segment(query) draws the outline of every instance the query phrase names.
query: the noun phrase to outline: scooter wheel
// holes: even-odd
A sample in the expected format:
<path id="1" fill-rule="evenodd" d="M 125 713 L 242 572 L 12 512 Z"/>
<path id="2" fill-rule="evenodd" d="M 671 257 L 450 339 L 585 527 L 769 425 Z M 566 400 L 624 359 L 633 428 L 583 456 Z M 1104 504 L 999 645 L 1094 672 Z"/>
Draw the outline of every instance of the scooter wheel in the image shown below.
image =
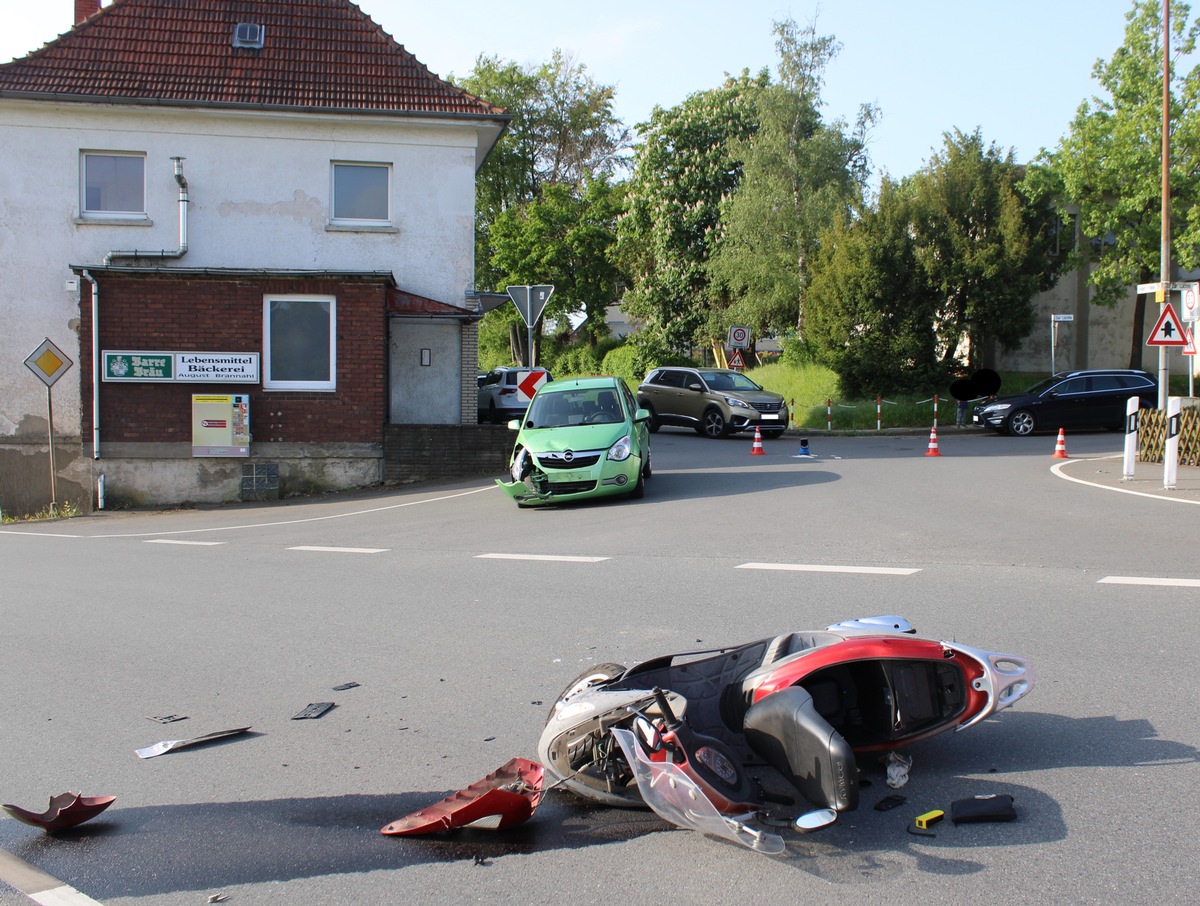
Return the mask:
<path id="1" fill-rule="evenodd" d="M 582 672 L 569 683 L 560 694 L 556 700 L 555 705 L 551 707 L 548 718 L 552 718 L 558 702 L 575 693 L 590 686 L 596 685 L 619 676 L 625 672 L 627 668 L 623 665 L 615 663 L 601 663 L 590 667 Z"/>

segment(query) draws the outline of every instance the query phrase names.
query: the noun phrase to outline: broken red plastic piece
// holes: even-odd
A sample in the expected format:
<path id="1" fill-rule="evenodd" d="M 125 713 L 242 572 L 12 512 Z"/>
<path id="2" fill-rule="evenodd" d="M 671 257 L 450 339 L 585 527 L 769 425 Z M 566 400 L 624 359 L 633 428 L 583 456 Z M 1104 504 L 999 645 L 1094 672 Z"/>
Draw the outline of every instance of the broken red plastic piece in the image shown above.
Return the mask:
<path id="1" fill-rule="evenodd" d="M 492 773 L 435 804 L 401 818 L 382 828 L 383 835 L 421 835 L 463 827 L 475 827 L 491 829 L 506 829 L 522 824 L 532 816 L 540 801 L 544 774 L 544 766 L 523 758 L 513 758 Z"/>
<path id="2" fill-rule="evenodd" d="M 100 814 L 116 800 L 114 796 L 87 797 L 68 792 L 50 798 L 48 811 L 38 814 L 11 804 L 0 805 L 1 808 L 18 821 L 50 831 L 66 829 L 82 823 Z"/>

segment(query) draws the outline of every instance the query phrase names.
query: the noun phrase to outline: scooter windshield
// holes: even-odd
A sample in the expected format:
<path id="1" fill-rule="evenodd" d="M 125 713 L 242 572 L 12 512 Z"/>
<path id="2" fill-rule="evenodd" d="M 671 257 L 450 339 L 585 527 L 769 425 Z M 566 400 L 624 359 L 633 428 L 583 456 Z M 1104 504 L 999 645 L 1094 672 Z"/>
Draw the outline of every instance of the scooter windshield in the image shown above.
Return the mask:
<path id="1" fill-rule="evenodd" d="M 652 810 L 669 823 L 731 840 L 757 852 L 773 855 L 784 853 L 784 841 L 779 835 L 756 830 L 733 818 L 721 814 L 707 797 L 701 788 L 676 765 L 668 762 L 651 762 L 632 731 L 612 727 L 612 732 L 620 745 L 633 772 L 643 799 Z"/>

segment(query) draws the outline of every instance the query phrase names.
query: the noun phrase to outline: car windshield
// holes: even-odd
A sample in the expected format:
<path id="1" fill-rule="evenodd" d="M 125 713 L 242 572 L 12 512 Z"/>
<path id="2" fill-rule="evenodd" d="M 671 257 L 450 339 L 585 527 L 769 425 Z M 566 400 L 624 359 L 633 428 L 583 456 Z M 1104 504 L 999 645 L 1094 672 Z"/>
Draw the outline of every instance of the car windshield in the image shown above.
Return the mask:
<path id="1" fill-rule="evenodd" d="M 762 387 L 740 373 L 716 372 L 701 371 L 701 375 L 711 390 L 724 391 L 760 391 Z"/>
<path id="2" fill-rule="evenodd" d="M 526 417 L 526 424 L 536 428 L 551 428 L 580 425 L 603 424 L 612 424 L 623 421 L 625 417 L 615 388 L 603 387 L 575 388 L 538 393 L 531 404 Z"/>
<path id="3" fill-rule="evenodd" d="M 1024 391 L 1026 395 L 1039 395 L 1062 381 L 1062 377 L 1051 377 L 1038 382 Z"/>

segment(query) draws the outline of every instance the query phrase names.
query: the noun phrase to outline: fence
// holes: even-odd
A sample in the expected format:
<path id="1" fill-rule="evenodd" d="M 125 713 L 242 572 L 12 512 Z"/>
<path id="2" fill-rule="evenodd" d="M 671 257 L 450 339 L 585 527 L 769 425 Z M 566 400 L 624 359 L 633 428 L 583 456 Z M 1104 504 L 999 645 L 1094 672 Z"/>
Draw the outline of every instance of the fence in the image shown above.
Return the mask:
<path id="1" fill-rule="evenodd" d="M 1138 449 L 1138 461 L 1162 464 L 1167 430 L 1167 418 L 1165 410 L 1153 409 L 1142 409 L 1139 414 Z M 1178 455 L 1178 465 L 1200 465 L 1200 408 L 1191 407 L 1181 410 Z"/>
<path id="2" fill-rule="evenodd" d="M 875 411 L 875 429 L 881 431 L 884 426 L 884 406 L 903 407 L 903 419 L 893 427 L 907 428 L 931 422 L 936 429 L 942 416 L 949 407 L 949 415 L 953 417 L 958 404 L 955 399 L 947 399 L 935 395 L 930 398 L 914 402 L 894 402 L 878 396 L 873 407 Z M 801 412 L 813 413 L 824 411 L 826 430 L 834 430 L 835 410 L 870 410 L 870 403 L 849 404 L 845 403 L 834 403 L 830 397 L 823 403 L 801 403 L 799 408 L 794 397 L 789 400 L 790 422 L 791 427 L 802 427 L 805 419 L 799 417 Z M 845 425 L 845 419 L 838 419 L 840 429 L 869 430 L 869 422 L 851 415 L 851 425 Z M 980 402 L 981 398 L 970 401 L 970 405 Z"/>

